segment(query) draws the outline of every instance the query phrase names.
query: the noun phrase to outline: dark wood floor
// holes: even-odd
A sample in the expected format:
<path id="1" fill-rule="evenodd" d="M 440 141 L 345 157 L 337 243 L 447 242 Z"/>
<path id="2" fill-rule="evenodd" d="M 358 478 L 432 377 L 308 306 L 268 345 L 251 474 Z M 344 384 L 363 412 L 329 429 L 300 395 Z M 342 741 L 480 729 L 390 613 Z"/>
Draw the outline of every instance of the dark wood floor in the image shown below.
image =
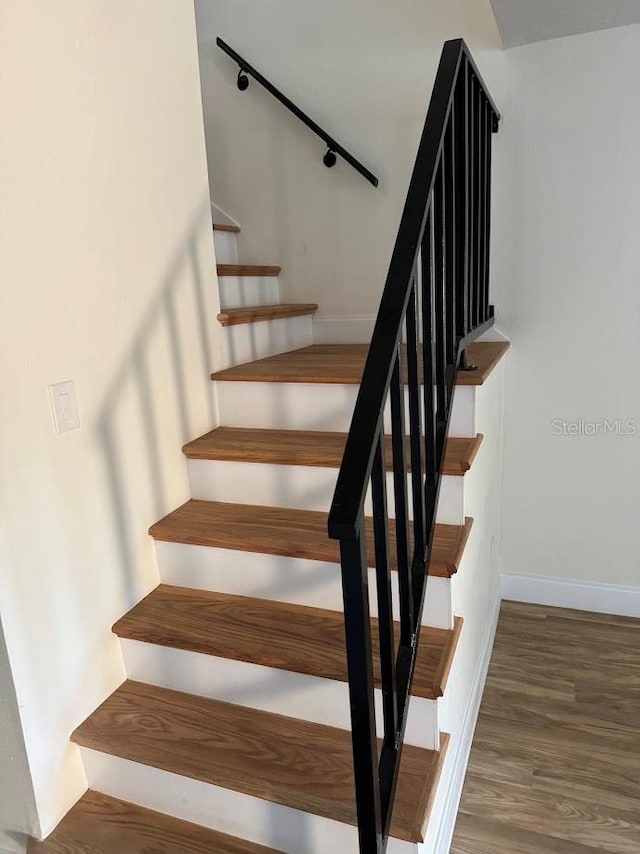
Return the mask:
<path id="1" fill-rule="evenodd" d="M 597 852 L 640 854 L 640 620 L 504 602 L 450 854 L 593 854 Z"/>

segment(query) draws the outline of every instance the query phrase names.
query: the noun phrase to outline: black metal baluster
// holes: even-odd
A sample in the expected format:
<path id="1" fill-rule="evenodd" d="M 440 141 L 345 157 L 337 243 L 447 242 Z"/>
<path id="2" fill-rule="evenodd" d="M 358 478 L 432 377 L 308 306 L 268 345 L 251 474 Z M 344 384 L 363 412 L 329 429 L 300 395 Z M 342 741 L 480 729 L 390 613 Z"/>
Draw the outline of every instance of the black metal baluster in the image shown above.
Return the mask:
<path id="1" fill-rule="evenodd" d="M 437 421 L 444 420 L 447 403 L 446 396 L 446 362 L 444 284 L 445 279 L 444 274 L 444 177 L 441 163 L 436 176 L 432 205 L 434 226 L 433 280 L 434 284 L 434 323 L 435 369 L 437 412 Z"/>
<path id="2" fill-rule="evenodd" d="M 472 69 L 468 67 L 467 77 L 468 125 L 467 135 L 468 141 L 468 212 L 467 235 L 468 246 L 467 261 L 468 316 L 468 332 L 472 330 L 475 324 L 474 300 L 475 258 L 476 246 L 474 238 L 475 196 L 476 179 L 475 174 L 476 167 L 475 162 L 474 133 L 475 117 L 474 77 Z"/>
<path id="3" fill-rule="evenodd" d="M 340 544 L 345 624 L 345 632 L 351 713 L 354 767 L 358 771 L 355 775 L 356 800 L 360 845 L 361 851 L 382 852 L 384 847 L 382 837 L 382 822 L 375 714 L 373 664 L 366 547 L 362 535 L 364 520 L 362 512 L 359 521 L 359 533 L 355 540 L 341 540 Z"/>
<path id="4" fill-rule="evenodd" d="M 403 646 L 409 646 L 413 643 L 414 623 L 412 581 L 410 572 L 407 479 L 407 470 L 405 458 L 405 416 L 401 353 L 402 349 L 399 345 L 391 379 L 390 392 L 392 432 L 393 470 L 395 509 L 395 524 L 401 631 L 400 641 Z"/>
<path id="5" fill-rule="evenodd" d="M 431 210 L 428 215 L 421 246 L 422 322 L 423 362 L 424 381 L 423 386 L 424 408 L 425 478 L 425 506 L 426 528 L 429 532 L 433 521 L 436 487 L 436 430 L 434 388 L 433 315 L 433 281 L 432 268 L 433 252 L 432 248 L 433 240 L 432 215 Z"/>
<path id="6" fill-rule="evenodd" d="M 447 365 L 455 365 L 456 359 L 456 318 L 455 297 L 457 281 L 456 276 L 456 219 L 455 198 L 456 194 L 455 185 L 456 178 L 455 165 L 455 112 L 453 107 L 450 114 L 449 127 L 445 137 L 445 145 L 446 157 L 443 165 L 444 171 L 445 195 L 445 227 L 444 231 L 445 249 L 445 304 L 446 326 L 446 359 Z"/>
<path id="7" fill-rule="evenodd" d="M 492 158 L 493 125 L 494 119 L 491 106 L 487 100 L 486 108 L 487 114 L 486 143 L 486 178 L 485 201 L 485 237 L 486 253 L 484 299 L 484 313 L 485 319 L 489 317 L 489 305 L 490 301 L 489 294 L 490 272 L 491 222 L 491 192 Z"/>
<path id="8" fill-rule="evenodd" d="M 463 58 L 455 94 L 456 128 L 456 228 L 458 237 L 456 265 L 458 298 L 456 303 L 458 336 L 462 338 L 466 336 L 469 326 L 468 285 L 468 170 L 468 108 L 467 104 L 468 86 L 467 61 Z"/>
<path id="9" fill-rule="evenodd" d="M 424 505 L 422 462 L 422 413 L 421 409 L 418 346 L 417 312 L 416 307 L 417 298 L 416 277 L 414 273 L 412 290 L 409 299 L 406 316 L 407 358 L 407 381 L 409 400 L 409 428 L 413 509 L 414 553 L 420 560 L 424 560 L 427 543 L 426 539 Z"/>
<path id="10" fill-rule="evenodd" d="M 480 89 L 479 94 L 479 131 L 480 187 L 478 216 L 479 230 L 479 257 L 480 261 L 479 268 L 478 297 L 478 322 L 482 323 L 486 319 L 485 312 L 486 263 L 487 265 L 486 222 L 487 163 L 486 159 L 488 115 L 486 99 Z"/>
<path id="11" fill-rule="evenodd" d="M 398 729 L 394 632 L 391 579 L 389 555 L 388 516 L 386 485 L 386 460 L 384 431 L 381 425 L 375 454 L 371 478 L 376 566 L 376 580 L 380 645 L 380 661 L 384 724 L 384 745 L 395 750 Z"/>
<path id="12" fill-rule="evenodd" d="M 474 79 L 474 124 L 473 128 L 474 144 L 474 207 L 473 216 L 474 230 L 473 234 L 474 246 L 473 293 L 473 328 L 481 323 L 480 312 L 481 296 L 480 289 L 482 272 L 481 268 L 482 260 L 481 255 L 482 237 L 480 217 L 481 205 L 482 182 L 481 147 L 481 90 L 479 84 Z"/>

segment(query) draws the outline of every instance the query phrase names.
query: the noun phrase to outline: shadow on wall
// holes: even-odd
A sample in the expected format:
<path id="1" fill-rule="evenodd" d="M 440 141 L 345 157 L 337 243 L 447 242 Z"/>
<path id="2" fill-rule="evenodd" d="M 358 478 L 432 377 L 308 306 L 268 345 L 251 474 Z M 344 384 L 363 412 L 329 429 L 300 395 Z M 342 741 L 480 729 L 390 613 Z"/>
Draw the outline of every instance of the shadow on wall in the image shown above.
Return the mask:
<path id="1" fill-rule="evenodd" d="M 166 274 L 110 384 L 98 413 L 95 426 L 107 480 L 110 505 L 124 586 L 122 593 L 128 601 L 137 599 L 141 591 L 135 581 L 148 526 L 174 508 L 177 494 L 185 501 L 186 467 L 182 461 L 181 446 L 217 420 L 210 376 L 215 357 L 211 328 L 212 291 L 215 281 L 211 271 L 204 268 L 200 257 L 203 229 L 211 229 L 210 199 L 205 198 L 193 217 L 191 224 L 169 262 Z"/>
<path id="2" fill-rule="evenodd" d="M 26 850 L 27 831 L 36 826 L 36 813 L 34 796 L 20 721 L 17 701 L 9 664 L 2 625 L 0 620 L 0 854 L 17 854 Z"/>

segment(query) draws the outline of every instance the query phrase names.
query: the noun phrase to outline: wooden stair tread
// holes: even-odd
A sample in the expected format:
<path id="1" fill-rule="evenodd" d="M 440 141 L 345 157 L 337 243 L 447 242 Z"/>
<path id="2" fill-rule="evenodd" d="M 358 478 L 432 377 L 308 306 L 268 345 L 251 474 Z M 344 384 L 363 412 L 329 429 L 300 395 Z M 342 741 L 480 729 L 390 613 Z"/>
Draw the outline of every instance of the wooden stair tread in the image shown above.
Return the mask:
<path id="1" fill-rule="evenodd" d="M 127 681 L 108 698 L 72 735 L 72 742 L 85 747 L 345 823 L 356 825 L 350 732 L 146 684 Z M 391 830 L 393 836 L 410 841 L 422 841 L 421 832 L 432 798 L 448 739 L 444 736 L 440 752 L 404 745 Z"/>
<path id="2" fill-rule="evenodd" d="M 279 275 L 282 267 L 273 265 L 232 264 L 217 264 L 217 272 L 218 276 L 234 276 L 239 277 L 243 276 L 264 277 L 274 277 Z"/>
<path id="3" fill-rule="evenodd" d="M 314 314 L 318 308 L 318 304 L 292 304 L 283 303 L 279 304 L 246 307 L 228 308 L 221 311 L 216 317 L 222 326 L 228 326 L 292 317 Z"/>
<path id="4" fill-rule="evenodd" d="M 337 432 L 219 427 L 184 446 L 183 452 L 191 459 L 247 462 L 339 468 L 341 463 L 347 435 Z M 483 439 L 482 433 L 470 438 L 449 438 L 446 445 L 443 475 L 462 476 L 469 470 Z M 388 470 L 392 469 L 391 439 L 387 437 L 387 451 L 386 458 Z"/>
<path id="5" fill-rule="evenodd" d="M 152 852 L 165 852 L 169 854 L 267 854 L 278 854 L 275 850 L 194 824 L 89 790 L 69 812 L 51 835 L 43 842 L 31 841 L 28 854 L 148 854 Z"/>
<path id="6" fill-rule="evenodd" d="M 235 366 L 213 373 L 210 377 L 216 381 L 350 384 L 359 384 L 368 350 L 368 344 L 316 344 L 308 347 Z M 477 366 L 477 370 L 466 372 L 456 372 L 456 385 L 482 385 L 509 347 L 508 342 L 476 342 L 467 349 L 469 362 Z"/>
<path id="7" fill-rule="evenodd" d="M 347 682 L 346 654 L 344 635 L 344 616 L 341 612 L 243 596 L 232 595 L 161 584 L 115 624 L 112 631 L 120 637 L 343 682 Z M 463 621 L 456 617 L 454 630 L 448 630 L 422 626 L 412 694 L 427 699 L 436 699 L 443 695 Z M 377 619 L 372 619 L 376 686 L 380 687 Z M 401 633 L 396 625 L 396 640 Z"/>
<path id="8" fill-rule="evenodd" d="M 241 230 L 239 226 L 226 224 L 222 224 L 214 223 L 213 226 L 214 231 L 226 232 L 235 233 L 239 233 Z"/>
<path id="9" fill-rule="evenodd" d="M 265 506 L 228 503 L 192 499 L 153 525 L 148 532 L 157 540 L 181 543 L 339 563 L 339 545 L 337 541 L 329 539 L 327 531 L 327 512 Z M 439 577 L 450 577 L 457 571 L 473 522 L 472 518 L 466 518 L 464 526 L 436 524 L 429 574 Z M 373 519 L 366 519 L 367 548 L 370 566 L 375 566 L 373 540 Z M 392 519 L 389 524 L 391 567 L 395 569 L 395 531 Z"/>

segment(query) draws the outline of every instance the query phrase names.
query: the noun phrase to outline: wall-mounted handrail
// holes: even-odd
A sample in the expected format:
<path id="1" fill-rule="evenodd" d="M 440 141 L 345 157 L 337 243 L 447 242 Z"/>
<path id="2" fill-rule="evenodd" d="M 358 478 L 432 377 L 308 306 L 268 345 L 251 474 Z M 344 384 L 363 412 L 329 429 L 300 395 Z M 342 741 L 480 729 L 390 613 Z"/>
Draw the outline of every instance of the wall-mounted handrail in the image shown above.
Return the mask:
<path id="1" fill-rule="evenodd" d="M 335 165 L 338 155 L 375 187 L 379 186 L 378 178 L 323 129 L 231 47 L 219 37 L 216 42 L 219 47 L 239 65 L 240 69 L 238 76 L 238 87 L 242 92 L 249 86 L 248 74 L 252 77 L 279 101 L 301 121 L 326 143 L 328 149 L 323 160 L 324 164 L 329 168 Z"/>
<path id="2" fill-rule="evenodd" d="M 361 854 L 383 854 L 388 838 L 418 644 L 456 370 L 467 370 L 466 347 L 493 323 L 494 311 L 488 300 L 492 133 L 498 131 L 498 112 L 463 40 L 457 39 L 444 46 L 348 436 L 329 517 L 328 534 L 340 544 L 358 827 Z M 383 743 L 378 754 L 372 650 L 377 645 L 383 704 Z M 385 433 L 391 437 L 395 524 L 391 524 L 386 492 Z M 373 644 L 369 594 L 368 566 L 376 569 L 379 644 Z M 368 555 L 363 504 L 370 485 L 373 508 L 373 548 Z M 399 639 L 396 643 L 391 577 L 393 567 L 398 580 Z"/>

